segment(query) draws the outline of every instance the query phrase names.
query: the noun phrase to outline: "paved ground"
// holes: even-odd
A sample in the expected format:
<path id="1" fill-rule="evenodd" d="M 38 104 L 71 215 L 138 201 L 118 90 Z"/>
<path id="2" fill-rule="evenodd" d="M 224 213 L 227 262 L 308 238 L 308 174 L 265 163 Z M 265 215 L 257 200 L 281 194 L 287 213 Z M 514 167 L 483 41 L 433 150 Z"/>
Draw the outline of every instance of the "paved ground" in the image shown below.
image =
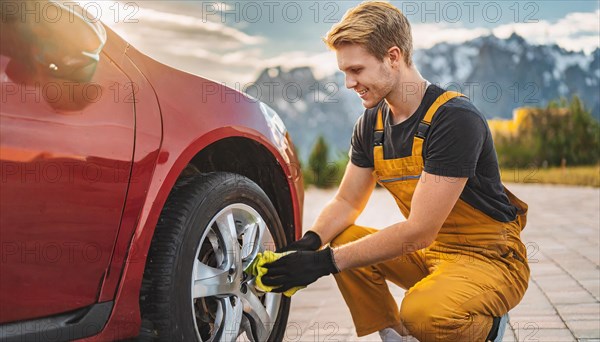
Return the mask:
<path id="1" fill-rule="evenodd" d="M 511 320 L 503 341 L 600 341 L 600 189 L 536 185 L 508 184 L 509 188 L 518 196 L 528 203 L 530 207 L 527 226 L 523 233 L 523 239 L 527 246 L 532 274 L 528 290 L 522 302 L 510 312 Z M 379 341 L 378 335 L 374 334 L 360 338 L 356 336 L 350 315 L 332 277 L 325 277 L 294 296 L 286 336 L 286 341 Z M 365 211 L 356 223 L 378 228 L 382 228 L 396 221 L 404 219 L 385 190 L 377 189 L 373 195 Z M 306 230 L 312 224 L 324 204 L 333 196 L 334 191 L 311 190 L 306 192 L 304 223 Z M 404 291 L 390 283 L 393 293 L 400 303 Z"/>

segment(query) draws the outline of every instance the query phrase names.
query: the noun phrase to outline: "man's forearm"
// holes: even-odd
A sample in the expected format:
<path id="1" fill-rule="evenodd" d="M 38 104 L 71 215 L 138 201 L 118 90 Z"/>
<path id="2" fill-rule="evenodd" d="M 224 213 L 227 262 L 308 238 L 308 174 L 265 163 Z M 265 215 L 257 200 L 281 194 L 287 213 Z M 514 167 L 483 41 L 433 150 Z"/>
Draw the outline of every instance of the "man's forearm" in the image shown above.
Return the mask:
<path id="1" fill-rule="evenodd" d="M 334 259 L 337 266 L 340 270 L 371 265 L 422 249 L 430 245 L 435 237 L 425 235 L 422 229 L 409 223 L 408 221 L 403 221 L 390 226 L 374 234 L 371 234 L 358 240 L 334 249 Z"/>
<path id="2" fill-rule="evenodd" d="M 350 225 L 353 224 L 360 213 L 358 210 L 342 199 L 334 198 L 325 207 L 319 215 L 314 224 L 310 229 L 320 235 L 323 245 L 334 239 L 339 234 Z"/>

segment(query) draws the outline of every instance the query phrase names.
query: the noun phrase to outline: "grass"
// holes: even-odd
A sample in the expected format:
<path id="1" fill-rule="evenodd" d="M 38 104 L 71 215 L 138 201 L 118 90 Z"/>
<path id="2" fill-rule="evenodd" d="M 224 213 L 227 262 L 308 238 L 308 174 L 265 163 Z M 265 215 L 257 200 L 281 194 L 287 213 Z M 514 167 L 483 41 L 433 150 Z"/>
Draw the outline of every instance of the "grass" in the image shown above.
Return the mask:
<path id="1" fill-rule="evenodd" d="M 536 167 L 513 169 L 515 168 L 501 168 L 501 179 L 503 183 L 549 184 L 569 185 L 576 186 L 600 187 L 600 164 L 593 166 L 577 166 L 567 167 L 563 169 L 559 167 L 554 167 L 546 168 Z M 334 187 L 338 186 L 342 178 L 346 160 L 335 164 L 329 163 L 333 166 L 336 166 L 335 171 L 327 176 L 328 181 L 326 187 Z M 309 170 L 303 170 L 305 178 L 304 186 L 307 187 L 311 184 L 312 177 Z"/>
<path id="2" fill-rule="evenodd" d="M 600 187 L 600 164 L 593 166 L 578 166 L 562 168 L 558 167 L 548 168 L 537 168 L 535 167 L 523 169 L 501 169 L 501 177 L 503 182 L 510 183 L 548 184 L 556 184 L 582 186 Z"/>

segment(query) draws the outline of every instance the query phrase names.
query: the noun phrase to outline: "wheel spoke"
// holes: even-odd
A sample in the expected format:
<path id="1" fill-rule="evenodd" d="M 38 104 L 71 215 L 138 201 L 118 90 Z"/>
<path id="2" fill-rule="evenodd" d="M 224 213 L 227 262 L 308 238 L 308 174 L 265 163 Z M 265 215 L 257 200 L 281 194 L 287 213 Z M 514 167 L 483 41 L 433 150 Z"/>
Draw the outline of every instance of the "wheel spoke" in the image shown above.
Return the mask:
<path id="1" fill-rule="evenodd" d="M 262 234 L 259 236 L 257 244 L 259 247 L 261 251 L 269 250 L 270 251 L 275 251 L 276 247 L 275 242 L 271 234 L 268 233 L 268 227 L 267 227 L 265 222 L 261 219 L 259 222 L 260 228 Z"/>
<path id="2" fill-rule="evenodd" d="M 226 211 L 221 213 L 215 220 L 224 241 L 225 247 L 226 256 L 228 260 L 228 266 L 231 267 L 237 265 L 241 262 L 240 257 L 240 247 L 237 238 L 237 231 L 232 208 Z"/>
<path id="3" fill-rule="evenodd" d="M 223 234 L 228 233 L 228 237 L 237 238 L 237 232 L 234 218 L 232 209 L 229 209 L 221 213 L 216 219 L 216 222 L 220 229 Z"/>
<path id="4" fill-rule="evenodd" d="M 228 294 L 234 292 L 234 285 L 230 280 L 230 276 L 228 270 L 223 270 L 206 265 L 197 260 L 194 267 L 195 271 L 193 282 L 193 289 L 192 294 L 193 298 L 197 298 L 204 297 L 222 295 Z"/>
<path id="5" fill-rule="evenodd" d="M 239 335 L 242 318 L 243 310 L 243 305 L 238 297 L 231 297 L 236 299 L 226 298 L 221 301 L 223 313 L 223 318 L 220 325 L 221 331 L 221 337 L 218 341 L 235 341 Z"/>
<path id="6" fill-rule="evenodd" d="M 278 310 L 280 306 L 283 295 L 279 293 L 275 293 L 271 292 L 272 293 L 265 293 L 264 298 L 264 306 L 267 311 L 267 312 L 272 313 L 270 314 L 275 316 L 271 319 L 274 321 L 276 317 Z"/>
<path id="7" fill-rule="evenodd" d="M 248 225 L 244 234 L 242 250 L 242 261 L 244 264 L 244 268 L 255 259 L 257 254 L 262 251 L 266 250 L 269 246 L 269 242 L 267 240 L 265 244 L 265 236 L 270 235 L 265 233 L 266 225 L 262 219 L 258 217 L 255 222 Z"/>
<path id="8" fill-rule="evenodd" d="M 246 335 L 246 338 L 251 342 L 262 342 L 255 340 L 255 339 L 252 333 L 251 323 L 250 322 L 247 315 L 243 313 L 242 318 L 240 334 L 240 336 L 243 331 Z"/>
<path id="9" fill-rule="evenodd" d="M 244 311 L 249 318 L 256 334 L 253 338 L 257 341 L 266 341 L 271 331 L 273 324 L 269 315 L 258 296 L 251 290 L 244 294 L 242 292 L 242 299 Z"/>
<path id="10" fill-rule="evenodd" d="M 247 225 L 244 231 L 243 237 L 242 254 L 242 261 L 246 261 L 254 259 L 257 252 L 256 244 L 257 240 L 257 237 L 260 233 L 260 229 L 258 223 L 252 223 Z"/>
<path id="11" fill-rule="evenodd" d="M 221 265 L 223 263 L 225 256 L 225 251 L 222 251 L 219 243 L 219 239 L 216 233 L 211 229 L 210 228 L 207 234 L 207 238 L 211 246 L 213 251 L 215 252 L 215 256 L 217 263 L 217 265 Z"/>

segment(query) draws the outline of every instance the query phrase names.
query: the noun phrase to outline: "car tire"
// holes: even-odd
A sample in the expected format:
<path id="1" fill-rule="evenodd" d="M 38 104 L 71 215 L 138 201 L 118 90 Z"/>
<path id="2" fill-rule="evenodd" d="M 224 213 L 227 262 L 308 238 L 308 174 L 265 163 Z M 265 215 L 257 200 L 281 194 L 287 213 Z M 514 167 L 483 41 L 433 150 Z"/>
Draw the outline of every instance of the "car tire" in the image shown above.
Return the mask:
<path id="1" fill-rule="evenodd" d="M 283 341 L 290 305 L 290 299 L 279 294 L 261 292 L 255 288 L 253 277 L 243 272 L 243 268 L 256 257 L 256 253 L 266 250 L 274 250 L 287 244 L 284 232 L 276 210 L 263 190 L 255 183 L 243 176 L 230 173 L 217 172 L 195 175 L 181 179 L 171 192 L 161 213 L 151 244 L 145 270 L 140 299 L 143 327 L 139 338 L 146 340 L 175 341 L 234 341 L 246 332 L 246 341 Z"/>

